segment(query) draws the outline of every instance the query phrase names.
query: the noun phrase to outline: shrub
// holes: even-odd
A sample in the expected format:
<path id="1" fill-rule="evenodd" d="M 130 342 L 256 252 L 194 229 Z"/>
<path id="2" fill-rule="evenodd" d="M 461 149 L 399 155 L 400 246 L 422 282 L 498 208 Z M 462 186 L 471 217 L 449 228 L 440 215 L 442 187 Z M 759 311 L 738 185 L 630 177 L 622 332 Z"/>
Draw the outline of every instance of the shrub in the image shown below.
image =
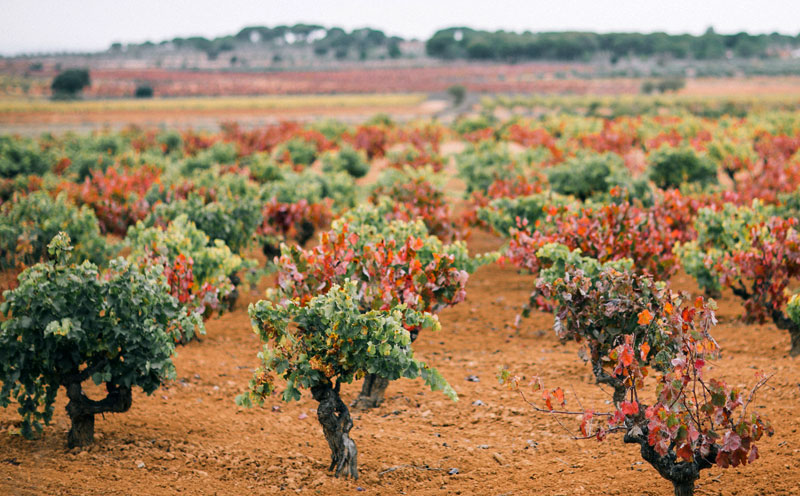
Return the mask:
<path id="1" fill-rule="evenodd" d="M 445 162 L 445 158 L 434 150 L 430 144 L 426 144 L 421 147 L 411 145 L 407 145 L 400 150 L 391 151 L 387 156 L 388 162 L 390 166 L 398 169 L 409 168 L 419 169 L 428 167 L 433 169 L 434 172 L 439 172 L 444 168 Z"/>
<path id="2" fill-rule="evenodd" d="M 717 183 L 717 173 L 715 165 L 705 157 L 699 155 L 689 147 L 679 148 L 664 146 L 651 154 L 649 160 L 650 164 L 649 177 L 661 189 L 677 188 L 686 183 L 692 183 L 702 186 Z"/>
<path id="3" fill-rule="evenodd" d="M 50 170 L 55 163 L 55 161 L 50 153 L 42 149 L 33 140 L 8 136 L 0 136 L 0 178 L 14 178 L 19 175 L 42 175 Z"/>
<path id="4" fill-rule="evenodd" d="M 276 196 L 263 204 L 262 215 L 263 221 L 256 234 L 265 256 L 270 260 L 276 256 L 280 255 L 280 245 L 293 240 L 301 247 L 311 238 L 317 230 L 328 226 L 332 218 L 330 200 L 317 203 L 310 203 L 305 199 L 301 199 L 293 203 L 283 203 L 278 201 Z"/>
<path id="5" fill-rule="evenodd" d="M 95 415 L 110 412 L 125 412 L 131 407 L 133 386 L 139 386 L 149 395 L 175 373 L 171 359 L 174 349 L 173 339 L 179 331 L 189 333 L 203 326 L 199 320 L 188 315 L 175 298 L 168 294 L 163 275 L 156 268 L 143 270 L 120 259 L 112 262 L 109 272 L 102 275 L 94 264 L 86 262 L 79 265 L 69 262 L 69 237 L 60 233 L 48 246 L 51 261 L 33 266 L 20 275 L 18 288 L 4 293 L 3 313 L 6 317 L 0 332 L 0 378 L 3 384 L 0 394 L 0 405 L 7 407 L 12 398 L 18 403 L 22 419 L 22 434 L 29 438 L 52 419 L 58 389 L 63 385 L 69 400 L 66 408 L 72 423 L 68 436 L 68 446 L 84 446 L 93 443 Z M 84 394 L 82 383 L 91 378 L 96 385 L 105 384 L 107 395 L 103 400 L 91 400 Z"/>
<path id="6" fill-rule="evenodd" d="M 465 136 L 474 135 L 482 131 L 489 130 L 487 138 L 489 137 L 493 137 L 494 133 L 492 126 L 496 124 L 496 118 L 491 115 L 482 114 L 474 117 L 464 117 L 460 118 L 453 123 L 452 128 L 458 135 Z"/>
<path id="7" fill-rule="evenodd" d="M 265 201 L 275 198 L 279 203 L 295 203 L 303 199 L 311 204 L 318 203 L 329 197 L 333 202 L 332 209 L 337 212 L 355 206 L 357 189 L 353 177 L 343 172 L 324 174 L 320 175 L 310 171 L 305 171 L 298 173 L 291 171 L 286 171 L 279 180 L 264 184 L 260 192 L 260 197 Z"/>
<path id="8" fill-rule="evenodd" d="M 154 95 L 154 91 L 151 85 L 138 85 L 135 90 L 134 95 L 135 98 L 152 98 Z"/>
<path id="9" fill-rule="evenodd" d="M 169 283 L 172 295 L 193 312 L 207 319 L 213 312 L 222 313 L 226 306 L 231 308 L 235 302 L 236 288 L 232 279 L 237 273 L 248 265 L 242 258 L 235 254 L 219 238 L 213 242 L 184 215 L 179 215 L 163 229 L 158 227 L 147 227 L 140 222 L 130 228 L 126 238 L 126 244 L 131 250 L 129 258 L 142 266 L 154 264 L 163 266 Z"/>
<path id="10" fill-rule="evenodd" d="M 90 78 L 88 69 L 68 69 L 59 73 L 53 80 L 51 84 L 51 89 L 55 97 L 74 97 L 86 87 L 90 85 Z"/>
<path id="11" fill-rule="evenodd" d="M 524 218 L 516 228 L 509 229 L 510 239 L 507 252 L 507 259 L 517 266 L 534 272 L 538 265 L 538 252 L 542 245 L 548 243 L 560 243 L 572 250 L 579 249 L 583 255 L 596 258 L 601 262 L 625 259 L 630 259 L 635 270 L 640 273 L 646 273 L 666 279 L 677 269 L 677 258 L 673 251 L 674 244 L 681 239 L 679 233 L 671 228 L 668 221 L 670 212 L 661 206 L 646 209 L 626 201 L 600 206 L 587 206 L 576 209 L 558 208 L 552 205 L 544 207 L 547 215 L 539 218 L 533 225 L 528 225 Z"/>
<path id="12" fill-rule="evenodd" d="M 235 253 L 240 254 L 252 243 L 256 231 L 262 220 L 262 207 L 258 198 L 244 197 L 235 197 L 224 194 L 219 196 L 218 200 L 206 203 L 202 197 L 193 193 L 183 200 L 178 200 L 171 203 L 162 203 L 155 206 L 152 212 L 144 221 L 145 226 L 164 226 L 181 215 L 184 215 L 209 237 L 209 242 L 214 244 L 216 240 L 221 240 Z"/>
<path id="13" fill-rule="evenodd" d="M 426 172 L 419 173 L 409 170 L 401 172 L 391 169 L 385 171 L 380 177 L 369 198 L 370 202 L 378 208 L 387 220 L 401 220 L 405 221 L 422 220 L 429 232 L 446 242 L 459 238 L 463 238 L 465 234 L 457 230 L 445 193 L 425 178 L 431 174 Z"/>
<path id="14" fill-rule="evenodd" d="M 404 304 L 417 311 L 435 313 L 464 300 L 468 276 L 479 266 L 493 260 L 493 254 L 470 258 L 465 243 L 459 242 L 445 245 L 438 238 L 429 235 L 422 222 L 388 221 L 379 210 L 361 206 L 334 222 L 331 230 L 320 235 L 320 244 L 309 250 L 284 245 L 277 264 L 279 293 L 274 296 L 285 299 L 296 298 L 301 303 L 351 279 L 360 287 L 358 304 L 362 311 L 377 309 L 388 310 L 397 305 Z M 367 378 L 358 401 L 359 407 L 369 408 L 381 404 L 387 384 L 373 376 Z M 413 342 L 419 329 L 409 325 Z"/>
<path id="15" fill-rule="evenodd" d="M 447 88 L 448 95 L 452 98 L 454 106 L 459 106 L 464 100 L 466 96 L 467 92 L 466 88 L 463 85 L 457 84 L 451 86 Z"/>
<path id="16" fill-rule="evenodd" d="M 294 138 L 287 141 L 276 148 L 275 153 L 276 158 L 283 162 L 287 162 L 296 166 L 307 167 L 311 165 L 316 160 L 318 152 L 317 146 L 313 143 L 299 138 Z"/>
<path id="17" fill-rule="evenodd" d="M 249 313 L 258 335 L 265 343 L 264 351 L 259 354 L 263 364 L 251 381 L 249 393 L 238 397 L 237 402 L 242 405 L 260 404 L 271 395 L 275 387 L 273 374 L 287 382 L 282 397 L 284 401 L 299 400 L 301 388 L 308 389 L 318 404 L 317 415 L 331 451 L 331 464 L 329 470 L 334 470 L 337 477 L 341 475 L 358 478 L 356 445 L 349 435 L 353 422 L 347 407 L 340 397 L 340 387 L 369 373 L 376 374 L 387 380 L 422 377 L 432 390 L 440 390 L 455 400 L 457 395 L 437 371 L 414 359 L 409 331 L 403 326 L 439 328 L 438 320 L 433 315 L 417 312 L 401 304 L 385 310 L 363 311 L 358 305 L 359 293 L 356 283 L 346 281 L 343 286 L 333 285 L 328 291 L 301 304 L 296 299 L 279 306 L 265 300 L 250 306 Z"/>
<path id="18" fill-rule="evenodd" d="M 180 164 L 180 171 L 182 175 L 189 177 L 199 172 L 210 170 L 214 165 L 221 164 L 231 164 L 236 161 L 238 154 L 234 145 L 226 143 L 216 143 L 209 147 L 199 152 L 193 156 L 186 157 Z"/>
<path id="19" fill-rule="evenodd" d="M 672 92 L 676 92 L 684 88 L 686 83 L 684 78 L 678 77 L 671 77 L 662 79 L 656 83 L 655 87 L 662 93 Z"/>
<path id="20" fill-rule="evenodd" d="M 493 182 L 499 179 L 510 179 L 524 173 L 524 164 L 512 156 L 507 146 L 488 141 L 484 141 L 474 145 L 470 145 L 462 152 L 456 155 L 456 160 L 459 176 L 465 180 L 468 194 L 478 191 L 485 193 Z"/>
<path id="21" fill-rule="evenodd" d="M 738 246 L 736 250 L 726 254 L 718 269 L 721 273 L 719 282 L 731 288 L 734 294 L 744 300 L 746 321 L 756 321 L 761 323 L 771 320 L 777 327 L 788 331 L 791 339 L 790 356 L 800 356 L 800 323 L 786 315 L 786 306 L 789 299 L 788 290 L 791 284 L 795 284 L 800 277 L 800 235 L 797 230 L 797 218 L 786 219 L 771 217 L 767 222 L 749 227 L 749 243 Z"/>
<path id="22" fill-rule="evenodd" d="M 329 151 L 322 155 L 323 172 L 345 172 L 356 179 L 365 176 L 369 170 L 370 165 L 363 153 L 360 152 L 346 145 L 341 147 L 338 151 Z"/>
<path id="23" fill-rule="evenodd" d="M 102 232 L 124 236 L 130 226 L 143 219 L 150 213 L 152 205 L 147 201 L 146 195 L 153 185 L 158 183 L 160 176 L 160 171 L 152 167 L 142 166 L 134 169 L 128 168 L 110 168 L 104 171 L 95 171 L 80 184 L 68 183 L 62 183 L 61 188 L 65 189 L 71 199 L 78 204 L 88 205 L 93 209 L 99 221 Z"/>
<path id="24" fill-rule="evenodd" d="M 712 160 L 736 183 L 735 175 L 738 171 L 749 169 L 757 160 L 757 155 L 753 148 L 752 144 L 747 140 L 735 140 L 728 138 L 714 140 L 708 143 L 707 147 L 708 151 L 708 157 Z"/>
<path id="25" fill-rule="evenodd" d="M 622 160 L 618 155 L 609 153 L 604 155 L 597 154 L 569 159 L 563 164 L 548 168 L 545 172 L 553 191 L 565 195 L 572 195 L 583 201 L 595 194 L 608 192 L 613 185 L 611 178 L 611 173 L 624 167 Z"/>
<path id="26" fill-rule="evenodd" d="M 477 215 L 480 220 L 484 222 L 497 233 L 505 237 L 510 236 L 512 229 L 522 225 L 537 226 L 546 218 L 552 207 L 559 209 L 564 209 L 572 203 L 571 199 L 552 193 L 539 193 L 531 195 L 521 196 L 512 198 L 502 197 L 491 201 L 488 206 L 479 209 Z"/>
<path id="27" fill-rule="evenodd" d="M 682 245 L 678 250 L 686 271 L 696 278 L 700 286 L 717 293 L 722 286 L 729 287 L 735 295 L 742 299 L 746 310 L 745 320 L 751 322 L 765 322 L 771 319 L 777 327 L 788 331 L 791 338 L 790 355 L 795 356 L 800 354 L 800 326 L 786 313 L 789 299 L 788 289 L 800 278 L 800 237 L 797 230 L 797 219 L 771 216 L 772 211 L 755 201 L 751 208 L 725 204 L 722 210 L 701 209 L 695 225 L 698 232 L 698 240 Z"/>
<path id="28" fill-rule="evenodd" d="M 772 210 L 755 200 L 750 207 L 744 206 L 738 207 L 730 203 L 725 203 L 720 210 L 709 207 L 699 209 L 694 225 L 697 235 L 696 239 L 677 246 L 675 250 L 685 271 L 696 280 L 699 286 L 709 295 L 718 295 L 721 290 L 718 266 L 726 254 L 735 252 L 750 242 L 750 227 L 766 222 Z"/>
<path id="29" fill-rule="evenodd" d="M 48 258 L 47 243 L 62 230 L 74 241 L 73 256 L 78 261 L 88 260 L 95 264 L 101 265 L 105 263 L 110 250 L 100 232 L 98 221 L 92 210 L 87 207 L 79 208 L 68 202 L 65 195 L 60 195 L 54 199 L 45 192 L 39 191 L 0 206 L 0 265 L 4 268 L 30 265 Z"/>
<path id="30" fill-rule="evenodd" d="M 356 128 L 355 132 L 351 135 L 347 133 L 343 138 L 351 144 L 356 149 L 366 152 L 368 159 L 379 158 L 385 155 L 388 144 L 388 130 L 386 125 L 364 125 Z"/>
<path id="31" fill-rule="evenodd" d="M 543 407 L 531 402 L 535 410 L 558 415 L 571 415 L 580 419 L 577 439 L 595 438 L 601 441 L 613 432 L 624 432 L 623 442 L 638 445 L 643 458 L 673 485 L 676 496 L 692 495 L 701 471 L 716 465 L 724 468 L 752 463 L 760 455 L 755 444 L 764 434 L 773 435 L 768 421 L 757 413 L 746 411 L 755 394 L 768 379 L 757 373 L 757 383 L 749 390 L 728 387 L 723 381 L 706 378 L 706 362 L 719 357 L 719 347 L 709 331 L 716 322 L 713 303 L 698 298 L 691 305 L 687 295 L 675 296 L 665 285 L 654 282 L 651 278 L 608 267 L 588 273 L 568 264 L 560 277 L 541 278 L 537 285 L 543 294 L 556 302 L 554 330 L 561 339 L 585 343 L 580 353 L 591 363 L 597 382 L 611 385 L 614 389 L 613 411 L 601 412 L 580 406 L 582 411 L 568 411 L 563 388 L 545 389 L 540 379 L 533 378 L 533 391 L 542 393 Z M 648 406 L 645 386 L 647 377 L 656 377 L 655 400 Z M 505 370 L 500 379 L 518 389 L 518 380 Z"/>

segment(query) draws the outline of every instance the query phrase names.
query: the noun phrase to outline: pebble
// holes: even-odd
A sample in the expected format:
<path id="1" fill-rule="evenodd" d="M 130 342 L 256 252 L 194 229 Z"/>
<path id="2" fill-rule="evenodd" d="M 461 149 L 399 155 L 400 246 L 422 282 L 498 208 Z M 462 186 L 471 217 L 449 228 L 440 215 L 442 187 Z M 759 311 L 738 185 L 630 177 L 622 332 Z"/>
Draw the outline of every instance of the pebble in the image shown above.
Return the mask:
<path id="1" fill-rule="evenodd" d="M 480 380 L 478 376 L 474 375 L 471 375 L 467 376 L 466 380 L 470 382 L 480 382 Z"/>
<path id="2" fill-rule="evenodd" d="M 139 469 L 145 468 L 146 465 L 145 464 L 142 460 L 137 460 L 135 463 L 137 468 L 141 468 Z"/>
<path id="3" fill-rule="evenodd" d="M 448 471 L 449 476 L 450 475 L 455 475 L 459 473 L 459 469 L 454 467 Z"/>
<path id="4" fill-rule="evenodd" d="M 473 406 L 483 406 L 486 404 L 480 400 L 477 400 L 472 403 Z"/>

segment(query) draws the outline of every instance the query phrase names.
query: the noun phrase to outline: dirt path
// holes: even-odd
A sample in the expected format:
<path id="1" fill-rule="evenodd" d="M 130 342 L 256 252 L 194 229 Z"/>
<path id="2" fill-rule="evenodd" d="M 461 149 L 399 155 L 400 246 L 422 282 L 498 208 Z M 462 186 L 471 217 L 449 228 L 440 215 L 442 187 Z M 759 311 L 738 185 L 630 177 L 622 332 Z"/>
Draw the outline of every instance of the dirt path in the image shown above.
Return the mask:
<path id="1" fill-rule="evenodd" d="M 500 494 L 623 494 L 672 495 L 671 486 L 642 461 L 635 447 L 623 445 L 618 436 L 604 442 L 572 440 L 553 418 L 532 413 L 515 393 L 502 388 L 494 377 L 502 365 L 524 375 L 541 375 L 546 383 L 572 389 L 583 404 L 604 408 L 607 397 L 592 383 L 590 370 L 577 357 L 575 344 L 560 345 L 551 330 L 552 316 L 540 313 L 525 321 L 519 334 L 508 327 L 532 286 L 531 278 L 506 267 L 491 266 L 480 269 L 469 283 L 467 301 L 441 314 L 442 332 L 422 334 L 415 345 L 419 357 L 439 368 L 461 396 L 458 404 L 426 389 L 420 381 L 401 380 L 390 385 L 387 401 L 374 412 L 355 414 L 352 437 L 359 446 L 359 481 L 337 480 L 325 473 L 330 455 L 314 413 L 316 403 L 307 395 L 299 402 L 285 404 L 276 399 L 264 407 L 248 410 L 236 407 L 232 399 L 246 387 L 259 345 L 250 328 L 244 303 L 234 313 L 209 321 L 207 338 L 180 349 L 176 362 L 179 379 L 149 397 L 135 391 L 131 412 L 97 419 L 97 444 L 85 452 L 67 452 L 65 439 L 68 426 L 63 393 L 59 397 L 53 422 L 40 440 L 28 441 L 8 433 L 18 419 L 13 408 L 0 410 L 0 495 L 77 495 L 268 494 Z M 788 359 L 789 335 L 770 326 L 745 326 L 734 320 L 742 309 L 729 294 L 721 300 L 720 326 L 714 331 L 726 354 L 712 369 L 733 384 L 751 383 L 756 367 L 775 374 L 769 390 L 755 404 L 771 417 L 777 435 L 760 443 L 762 457 L 752 468 L 704 471 L 697 494 L 797 494 L 800 484 L 799 359 Z M 483 251 L 498 246 L 498 241 L 483 233 L 475 233 L 471 248 Z M 343 387 L 347 401 L 356 396 L 360 383 Z M 685 275 L 674 282 L 683 289 L 697 289 Z M 466 381 L 468 375 L 478 376 L 479 382 Z"/>

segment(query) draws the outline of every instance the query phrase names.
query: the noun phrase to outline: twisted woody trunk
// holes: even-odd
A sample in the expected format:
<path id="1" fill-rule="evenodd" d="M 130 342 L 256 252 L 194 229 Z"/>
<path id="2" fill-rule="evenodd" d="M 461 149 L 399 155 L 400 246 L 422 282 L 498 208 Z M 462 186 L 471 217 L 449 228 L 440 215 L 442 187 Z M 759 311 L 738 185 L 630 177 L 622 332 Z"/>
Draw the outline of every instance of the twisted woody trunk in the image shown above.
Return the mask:
<path id="1" fill-rule="evenodd" d="M 94 441 L 94 425 L 95 415 L 106 413 L 123 413 L 130 409 L 132 402 L 131 388 L 114 385 L 106 382 L 107 396 L 103 399 L 98 401 L 89 399 L 83 392 L 81 382 L 73 381 L 66 385 L 69 402 L 65 408 L 71 420 L 71 428 L 68 434 L 68 448 L 90 446 Z"/>
<path id="2" fill-rule="evenodd" d="M 784 312 L 777 308 L 773 304 L 769 304 L 770 309 L 770 316 L 776 327 L 789 332 L 791 341 L 790 356 L 796 356 L 800 355 L 800 326 L 785 315 Z M 740 287 L 732 286 L 732 291 L 735 295 L 746 301 L 752 299 L 754 294 L 757 294 L 754 283 L 754 288 L 752 292 L 746 290 L 742 284 Z"/>
<path id="3" fill-rule="evenodd" d="M 385 392 L 388 386 L 391 381 L 383 377 L 376 374 L 366 374 L 359 396 L 351 403 L 351 407 L 361 410 L 371 409 L 379 406 L 383 403 L 385 396 Z M 416 327 L 409 331 L 412 344 L 418 336 L 420 329 Z"/>
<path id="4" fill-rule="evenodd" d="M 329 469 L 333 471 L 337 477 L 343 475 L 358 479 L 357 462 L 357 451 L 355 443 L 349 436 L 353 423 L 347 407 L 341 399 L 339 395 L 340 384 L 338 382 L 334 388 L 331 383 L 327 383 L 311 387 L 311 392 L 314 399 L 320 403 L 317 409 L 318 418 L 331 451 L 331 463 Z"/>
<path id="5" fill-rule="evenodd" d="M 675 496 L 694 496 L 695 483 L 700 475 L 700 471 L 710 468 L 714 465 L 719 447 L 715 444 L 711 445 L 709 453 L 705 456 L 695 453 L 694 458 L 691 462 L 677 460 L 677 455 L 671 450 L 665 455 L 661 455 L 648 443 L 648 435 L 649 431 L 645 422 L 644 425 L 639 425 L 640 433 L 632 434 L 630 427 L 626 433 L 623 439 L 626 444 L 639 444 L 642 458 L 655 468 L 661 476 L 672 483 Z"/>

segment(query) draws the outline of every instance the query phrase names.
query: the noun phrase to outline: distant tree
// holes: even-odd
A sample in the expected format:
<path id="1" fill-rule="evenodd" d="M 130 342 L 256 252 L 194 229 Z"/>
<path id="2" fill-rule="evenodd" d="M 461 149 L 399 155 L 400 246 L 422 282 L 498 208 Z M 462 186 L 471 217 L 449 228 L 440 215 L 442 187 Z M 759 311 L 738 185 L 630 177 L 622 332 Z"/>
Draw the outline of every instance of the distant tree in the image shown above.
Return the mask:
<path id="1" fill-rule="evenodd" d="M 90 78 L 88 69 L 67 69 L 58 74 L 53 80 L 51 86 L 55 98 L 73 98 L 79 94 L 84 88 L 90 85 Z"/>
<path id="2" fill-rule="evenodd" d="M 656 84 L 656 88 L 662 93 L 669 92 L 676 92 L 685 87 L 686 83 L 684 78 L 678 77 L 669 77 L 661 80 Z"/>
<path id="3" fill-rule="evenodd" d="M 152 98 L 154 94 L 154 90 L 153 90 L 152 86 L 146 84 L 142 84 L 137 86 L 134 95 L 137 98 Z"/>
<path id="4" fill-rule="evenodd" d="M 402 52 L 399 47 L 399 43 L 393 40 L 389 43 L 388 48 L 388 53 L 389 57 L 394 59 L 398 58 L 402 56 Z"/>
<path id="5" fill-rule="evenodd" d="M 457 84 L 449 87 L 447 90 L 448 95 L 453 99 L 454 106 L 458 106 L 464 101 L 467 91 L 463 85 Z"/>

